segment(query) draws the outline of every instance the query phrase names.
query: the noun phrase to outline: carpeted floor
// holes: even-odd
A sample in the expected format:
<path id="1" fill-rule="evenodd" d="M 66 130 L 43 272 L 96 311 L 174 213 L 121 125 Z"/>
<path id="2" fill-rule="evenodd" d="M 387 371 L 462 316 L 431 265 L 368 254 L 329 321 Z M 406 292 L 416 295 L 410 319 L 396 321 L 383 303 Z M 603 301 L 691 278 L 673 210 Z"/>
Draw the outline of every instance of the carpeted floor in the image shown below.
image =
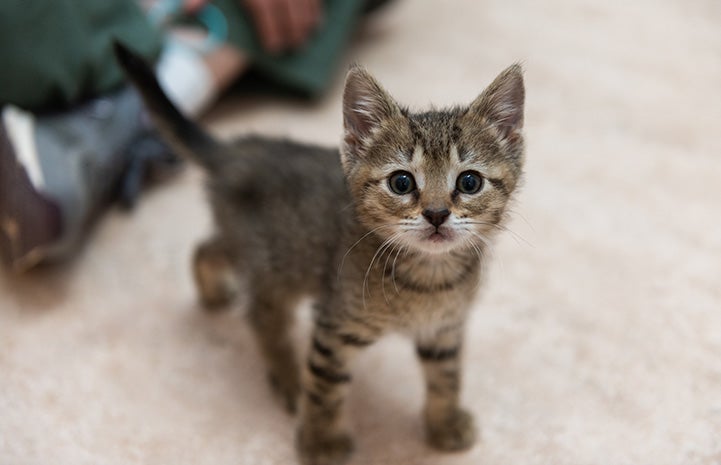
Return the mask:
<path id="1" fill-rule="evenodd" d="M 518 59 L 525 64 L 527 83 L 527 181 L 514 210 L 510 230 L 498 243 L 489 280 L 470 322 L 463 398 L 482 424 L 482 442 L 465 454 L 441 455 L 422 444 L 419 411 L 423 396 L 419 370 L 408 342 L 392 336 L 367 351 L 356 364 L 350 407 L 359 446 L 352 464 L 385 465 L 455 464 L 650 465 L 721 464 L 721 5 L 717 0 L 549 1 L 403 0 L 361 28 L 348 57 L 366 65 L 400 101 L 416 107 L 468 102 L 502 69 Z M 210 230 L 199 171 L 191 169 L 169 184 L 150 193 L 131 216 L 114 211 L 102 221 L 84 253 L 74 263 L 16 278 L 0 277 L 0 465 L 167 464 L 294 464 L 292 419 L 275 405 L 265 384 L 261 361 L 242 317 L 236 312 L 213 316 L 198 311 L 188 265 L 193 245 Z M 326 99 L 314 105 L 262 97 L 229 97 L 207 121 L 222 136 L 251 130 L 331 144 L 340 139 L 340 77 Z"/>

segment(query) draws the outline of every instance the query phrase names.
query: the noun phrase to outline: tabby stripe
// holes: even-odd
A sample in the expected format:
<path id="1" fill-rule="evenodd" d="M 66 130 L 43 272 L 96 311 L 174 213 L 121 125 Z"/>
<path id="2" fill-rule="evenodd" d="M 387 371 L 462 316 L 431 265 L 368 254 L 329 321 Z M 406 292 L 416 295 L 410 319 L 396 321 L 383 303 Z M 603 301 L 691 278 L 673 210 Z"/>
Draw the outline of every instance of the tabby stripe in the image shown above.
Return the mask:
<path id="1" fill-rule="evenodd" d="M 428 383 L 428 390 L 431 394 L 438 395 L 442 395 L 447 394 L 454 391 L 454 387 L 450 385 L 446 384 L 432 383 Z"/>
<path id="2" fill-rule="evenodd" d="M 315 376 L 324 380 L 331 383 L 345 383 L 350 381 L 351 379 L 350 375 L 343 373 L 338 373 L 330 371 L 326 368 L 317 365 L 309 361 L 308 366 L 310 370 Z"/>
<path id="3" fill-rule="evenodd" d="M 321 407 L 325 405 L 324 400 L 322 397 L 315 393 L 308 391 L 307 390 L 306 394 L 309 400 L 316 405 Z"/>
<path id="4" fill-rule="evenodd" d="M 330 322 L 321 320 L 319 320 L 315 322 L 316 325 L 321 328 L 327 330 L 337 330 L 339 326 L 335 323 Z"/>
<path id="5" fill-rule="evenodd" d="M 505 184 L 502 180 L 498 179 L 494 179 L 488 178 L 488 179 L 493 186 L 495 188 L 501 192 L 504 196 L 508 196 L 508 190 L 505 185 Z"/>
<path id="6" fill-rule="evenodd" d="M 458 390 L 460 383 L 460 375 L 458 371 L 453 371 L 452 373 L 443 371 L 441 374 L 441 377 L 444 381 L 450 388 L 454 390 Z"/>
<path id="7" fill-rule="evenodd" d="M 416 349 L 419 357 L 426 361 L 432 361 L 437 362 L 449 360 L 457 357 L 459 352 L 459 347 L 447 348 L 443 349 L 435 348 L 426 348 L 420 347 Z"/>
<path id="8" fill-rule="evenodd" d="M 334 354 L 333 350 L 321 343 L 318 339 L 314 337 L 312 341 L 312 345 L 313 349 L 324 357 L 329 358 L 333 356 Z"/>
<path id="9" fill-rule="evenodd" d="M 305 394 L 310 401 L 312 403 L 322 411 L 326 413 L 326 415 L 331 414 L 341 408 L 343 403 L 343 399 L 334 399 L 328 396 L 307 391 Z"/>
<path id="10" fill-rule="evenodd" d="M 374 341 L 367 340 L 357 335 L 349 333 L 341 333 L 337 335 L 343 344 L 350 345 L 358 347 L 363 347 L 371 344 Z"/>
<path id="11" fill-rule="evenodd" d="M 455 332 L 460 330 L 462 323 L 453 323 L 455 324 L 451 324 L 442 327 L 435 332 L 439 335 L 444 334 L 451 332 Z"/>
<path id="12" fill-rule="evenodd" d="M 466 265 L 456 278 L 447 282 L 430 285 L 416 283 L 406 279 L 396 273 L 395 278 L 396 283 L 405 289 L 418 293 L 431 293 L 448 291 L 460 284 L 465 282 L 472 274 L 472 273 L 478 264 L 475 260 L 466 264 Z"/>
<path id="13" fill-rule="evenodd" d="M 457 284 L 459 283 L 455 281 L 428 286 L 415 283 L 404 279 L 396 275 L 395 278 L 395 282 L 401 287 L 408 290 L 418 293 L 430 293 L 443 292 L 448 291 L 454 288 Z"/>
<path id="14" fill-rule="evenodd" d="M 363 185 L 363 190 L 366 191 L 373 187 L 380 184 L 384 181 L 385 181 L 385 178 L 379 178 L 377 179 L 373 179 L 366 181 Z"/>
<path id="15" fill-rule="evenodd" d="M 317 394 L 321 395 L 325 395 L 331 393 L 335 389 L 334 385 L 329 384 L 321 379 L 315 378 L 313 382 L 311 387 Z"/>
<path id="16" fill-rule="evenodd" d="M 367 321 L 367 319 L 351 315 L 347 316 L 347 318 L 352 321 L 352 322 L 365 327 L 369 330 L 374 333 L 381 333 L 381 328 Z"/>

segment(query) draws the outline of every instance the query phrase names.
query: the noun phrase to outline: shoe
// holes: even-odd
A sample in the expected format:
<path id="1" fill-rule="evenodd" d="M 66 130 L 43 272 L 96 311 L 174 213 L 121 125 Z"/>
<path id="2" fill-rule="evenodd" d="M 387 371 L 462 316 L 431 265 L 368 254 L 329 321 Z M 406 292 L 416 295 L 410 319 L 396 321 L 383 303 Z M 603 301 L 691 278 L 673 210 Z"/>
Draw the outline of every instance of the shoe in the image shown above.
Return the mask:
<path id="1" fill-rule="evenodd" d="M 0 126 L 0 259 L 14 271 L 21 271 L 31 267 L 41 261 L 49 244 L 56 242 L 62 235 L 61 213 L 59 205 L 41 191 L 44 179 L 37 159 L 32 157 L 35 152 L 31 122 L 11 108 L 5 108 L 2 113 L 2 122 Z M 20 152 L 25 158 L 21 159 L 15 146 L 21 147 Z"/>
<path id="2" fill-rule="evenodd" d="M 144 113 L 139 96 L 128 87 L 104 97 L 95 99 L 66 113 L 35 116 L 11 106 L 3 107 L 0 128 L 0 255 L 13 271 L 23 271 L 40 263 L 65 259 L 81 245 L 94 219 L 120 194 L 128 206 L 134 204 L 149 164 L 156 160 L 167 161 L 170 151 L 165 146 L 149 143 L 154 137 L 143 117 Z"/>

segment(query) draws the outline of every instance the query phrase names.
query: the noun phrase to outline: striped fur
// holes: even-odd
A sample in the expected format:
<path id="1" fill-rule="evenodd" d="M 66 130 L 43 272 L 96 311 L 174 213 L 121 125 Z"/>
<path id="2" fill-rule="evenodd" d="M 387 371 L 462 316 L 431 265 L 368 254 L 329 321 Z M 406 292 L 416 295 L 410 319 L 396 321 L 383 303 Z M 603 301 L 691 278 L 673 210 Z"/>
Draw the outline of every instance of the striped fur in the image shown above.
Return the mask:
<path id="1" fill-rule="evenodd" d="M 345 132 L 341 151 L 249 135 L 230 144 L 219 143 L 172 107 L 144 63 L 120 45 L 117 53 L 127 74 L 139 88 L 159 127 L 176 147 L 208 170 L 208 190 L 216 226 L 214 236 L 199 247 L 194 258 L 195 278 L 202 300 L 213 307 L 227 302 L 242 288 L 248 291 L 250 322 L 268 367 L 272 384 L 289 411 L 299 406 L 297 445 L 303 465 L 341 465 L 354 449 L 343 404 L 352 379 L 350 363 L 358 353 L 389 331 L 400 331 L 414 338 L 426 381 L 426 400 L 423 412 L 428 443 L 444 451 L 470 448 L 476 435 L 471 415 L 459 406 L 464 320 L 481 276 L 482 264 L 492 238 L 501 226 L 510 197 L 520 182 L 523 160 L 523 82 L 520 66 L 509 67 L 469 106 L 415 114 L 397 104 L 367 72 L 355 66 L 347 76 L 343 106 Z M 306 363 L 298 363 L 290 336 L 293 307 L 307 294 L 316 297 L 315 320 Z M 399 171 L 411 176 L 409 192 L 399 193 L 391 182 Z M 473 192 L 461 191 L 463 172 L 478 176 L 481 188 Z"/>

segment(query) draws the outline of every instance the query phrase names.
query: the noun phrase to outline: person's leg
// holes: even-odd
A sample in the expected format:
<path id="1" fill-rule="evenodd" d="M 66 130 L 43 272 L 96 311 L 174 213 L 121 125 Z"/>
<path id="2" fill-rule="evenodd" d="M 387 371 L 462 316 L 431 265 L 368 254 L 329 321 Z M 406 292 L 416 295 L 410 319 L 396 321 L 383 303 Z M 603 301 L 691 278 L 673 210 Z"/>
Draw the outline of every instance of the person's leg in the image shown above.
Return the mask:
<path id="1" fill-rule="evenodd" d="M 161 85 L 173 103 L 181 109 L 186 115 L 197 116 L 209 107 L 221 93 L 227 89 L 249 66 L 249 59 L 242 51 L 225 44 L 219 46 L 209 51 L 204 52 L 195 47 L 188 41 L 187 33 L 182 35 L 171 33 L 156 66 L 156 71 Z"/>
<path id="2" fill-rule="evenodd" d="M 33 178 L 37 184 L 38 175 L 37 160 L 22 161 L 15 147 L 31 145 L 30 152 L 22 148 L 25 153 L 34 153 L 32 146 L 34 142 L 32 127 L 22 118 L 3 111 L 0 127 L 0 258 L 17 270 L 30 267 L 42 258 L 44 246 L 58 239 L 61 234 L 61 212 L 58 204 L 36 189 Z"/>
<path id="3" fill-rule="evenodd" d="M 146 130 L 141 116 L 141 101 L 133 90 L 125 88 L 84 104 L 69 112 L 41 115 L 34 115 L 12 106 L 2 108 L 2 148 L 0 155 L 2 170 L 2 198 L 0 202 L 0 221 L 4 225 L 0 230 L 0 253 L 13 270 L 20 271 L 46 260 L 65 257 L 76 248 L 95 213 L 108 202 L 116 191 L 129 162 L 129 149 L 134 140 Z"/>
<path id="4" fill-rule="evenodd" d="M 25 270 L 39 263 L 67 258 L 82 241 L 90 221 L 98 211 L 117 195 L 128 207 L 135 202 L 149 166 L 172 164 L 173 158 L 168 149 L 154 135 L 135 90 L 122 85 L 119 90 L 112 91 L 61 112 L 46 114 L 22 110 L 12 104 L 2 106 L 0 124 L 0 259 L 16 271 Z M 168 32 L 157 63 L 158 74 L 168 93 L 178 106 L 194 116 L 203 111 L 248 65 L 242 52 L 224 45 L 205 53 L 178 44 Z M 87 49 L 76 51 L 88 63 L 93 62 L 92 51 L 101 48 L 100 42 L 109 42 L 111 29 L 122 39 L 127 29 L 136 29 L 143 16 L 126 13 L 123 24 L 104 25 L 109 29 L 86 35 Z M 24 71 L 26 82 L 41 78 L 42 68 L 33 67 Z M 24 103 L 25 93 L 5 94 L 10 103 L 16 98 L 18 103 Z M 67 90 L 64 100 L 87 92 Z M 68 6 L 61 1 L 55 9 L 64 9 Z M 79 37 L 74 42 L 80 47 L 83 42 Z M 68 69 L 66 75 L 71 76 L 75 71 Z M 81 14 L 73 21 L 83 21 Z M 102 72 L 103 77 L 114 74 Z"/>
<path id="5" fill-rule="evenodd" d="M 155 137 L 144 115 L 145 111 L 135 90 L 127 87 L 64 112 L 46 115 L 36 115 L 13 106 L 3 106 L 0 125 L 0 257 L 15 271 L 26 270 L 41 262 L 63 259 L 71 255 L 81 243 L 90 222 L 98 211 L 118 194 L 125 205 L 133 205 L 150 165 L 173 163 L 173 159 L 167 148 Z M 159 76 L 165 76 L 166 89 L 177 105 L 196 116 L 243 70 L 246 63 L 242 54 L 229 47 L 219 47 L 206 56 L 193 56 L 194 51 L 181 51 L 169 46 L 161 55 L 158 66 Z M 184 79 L 172 79 L 175 73 Z"/>

